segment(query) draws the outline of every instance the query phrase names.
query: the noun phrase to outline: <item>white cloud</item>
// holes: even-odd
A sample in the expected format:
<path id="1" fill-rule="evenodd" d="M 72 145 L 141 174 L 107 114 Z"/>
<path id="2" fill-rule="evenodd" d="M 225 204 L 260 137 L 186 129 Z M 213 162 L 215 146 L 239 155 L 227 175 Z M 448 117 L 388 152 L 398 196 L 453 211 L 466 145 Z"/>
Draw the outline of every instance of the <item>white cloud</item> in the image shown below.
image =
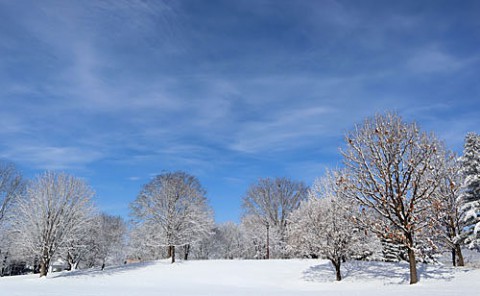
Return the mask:
<path id="1" fill-rule="evenodd" d="M 239 130 L 234 137 L 233 142 L 230 147 L 234 150 L 249 153 L 254 153 L 270 151 L 283 151 L 295 148 L 299 148 L 307 143 L 316 141 L 318 136 L 327 133 L 326 120 L 322 117 L 334 111 L 328 108 L 322 107 L 312 107 L 314 108 L 295 109 L 289 110 L 281 109 L 275 113 L 273 117 L 266 120 L 249 122 L 244 124 L 240 124 Z"/>
<path id="2" fill-rule="evenodd" d="M 385 100 L 396 95 L 382 85 L 402 80 L 413 72 L 417 74 L 448 73 L 457 71 L 472 62 L 441 50 L 439 46 L 417 48 L 413 45 L 400 53 L 395 48 L 382 65 L 372 58 L 368 64 L 361 63 L 365 48 L 383 49 L 393 30 L 413 30 L 420 19 L 398 14 L 380 28 L 373 28 L 369 19 L 336 1 L 329 1 L 322 4 L 303 4 L 299 14 L 312 9 L 309 20 L 293 19 L 301 29 L 291 34 L 316 32 L 329 35 L 329 28 L 342 31 L 338 38 L 316 41 L 304 36 L 307 47 L 296 52 L 266 47 L 266 52 L 239 54 L 237 59 L 216 56 L 223 50 L 220 43 L 217 48 L 197 53 L 193 47 L 184 64 L 176 59 L 187 50 L 182 36 L 199 38 L 202 31 L 184 32 L 180 14 L 165 1 L 135 3 L 121 0 L 70 4 L 62 2 L 56 10 L 45 10 L 38 4 L 18 18 L 20 25 L 37 41 L 40 60 L 47 60 L 44 78 L 31 84 L 0 75 L 8 89 L 0 90 L 7 96 L 20 102 L 18 107 L 0 118 L 1 134 L 9 134 L 9 146 L 0 150 L 1 154 L 35 166 L 66 167 L 87 165 L 106 156 L 124 163 L 143 163 L 164 157 L 165 161 L 193 167 L 211 167 L 219 151 L 236 155 L 296 151 L 322 141 L 332 145 L 328 137 L 337 136 L 359 119 L 385 108 L 400 108 L 401 112 L 428 113 L 432 109 L 414 110 L 415 99 Z M 406 50 L 414 53 L 404 66 L 405 59 L 392 60 L 392 57 L 403 57 Z M 356 52 L 343 51 L 346 44 Z M 336 48 L 342 50 L 341 56 L 335 53 Z M 118 159 L 131 152 L 128 159 Z M 11 58 L 0 64 L 13 63 Z M 183 69 L 176 72 L 177 64 Z"/>
<path id="3" fill-rule="evenodd" d="M 78 147 L 41 146 L 30 145 L 20 146 L 22 145 L 16 145 L 2 152 L 1 155 L 4 158 L 13 160 L 17 162 L 31 165 L 37 169 L 59 170 L 68 169 L 76 169 L 84 167 L 87 164 L 102 158 L 103 156 L 100 152 L 87 149 L 83 149 Z"/>
<path id="4" fill-rule="evenodd" d="M 466 65 L 470 64 L 470 62 L 463 59 L 460 59 L 437 48 L 433 47 L 431 48 L 421 49 L 416 52 L 411 56 L 407 62 L 407 67 L 412 71 L 421 74 L 446 73 L 450 74 L 459 70 Z"/>

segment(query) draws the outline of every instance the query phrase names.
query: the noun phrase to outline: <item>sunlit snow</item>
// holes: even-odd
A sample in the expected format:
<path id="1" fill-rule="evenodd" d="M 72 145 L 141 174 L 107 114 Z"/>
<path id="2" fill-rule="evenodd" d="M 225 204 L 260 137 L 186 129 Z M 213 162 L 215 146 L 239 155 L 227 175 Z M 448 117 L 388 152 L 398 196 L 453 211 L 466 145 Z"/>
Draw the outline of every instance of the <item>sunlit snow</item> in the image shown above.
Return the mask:
<path id="1" fill-rule="evenodd" d="M 50 274 L 47 278 L 38 278 L 38 275 L 32 275 L 0 278 L 1 295 L 107 295 L 140 295 L 144 296 L 155 295 L 317 295 L 327 296 L 332 295 L 390 295 L 476 295 L 480 289 L 480 270 L 468 268 L 454 268 L 444 265 L 419 265 L 420 283 L 412 286 L 408 284 L 408 266 L 405 262 L 401 264 L 373 262 L 347 262 L 343 267 L 344 281 L 335 282 L 332 268 L 328 261 L 320 260 L 293 260 L 219 260 L 182 262 L 171 264 L 164 260 L 147 263 L 132 264 L 107 268 L 103 271 L 95 269 Z"/>

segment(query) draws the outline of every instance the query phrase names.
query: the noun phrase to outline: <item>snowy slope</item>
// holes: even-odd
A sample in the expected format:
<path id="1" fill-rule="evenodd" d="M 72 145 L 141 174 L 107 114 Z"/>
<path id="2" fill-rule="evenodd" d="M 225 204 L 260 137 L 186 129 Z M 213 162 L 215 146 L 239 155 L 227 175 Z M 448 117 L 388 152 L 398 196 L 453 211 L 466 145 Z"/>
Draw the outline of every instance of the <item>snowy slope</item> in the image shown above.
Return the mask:
<path id="1" fill-rule="evenodd" d="M 34 275 L 0 278 L 0 295 L 7 295 L 116 295 L 140 295 L 144 296 L 157 295 L 298 295 L 363 295 L 367 296 L 388 295 L 477 295 L 480 290 L 480 270 L 464 268 L 458 269 L 442 266 L 419 266 L 422 282 L 413 286 L 408 285 L 408 266 L 404 264 L 396 264 L 372 262 L 354 262 L 346 264 L 343 270 L 344 278 L 343 282 L 333 282 L 334 276 L 331 266 L 327 261 L 311 260 L 245 260 L 241 261 L 214 260 L 181 262 L 173 265 L 165 261 L 137 264 L 108 268 L 104 271 L 94 270 L 57 273 L 41 279 Z"/>

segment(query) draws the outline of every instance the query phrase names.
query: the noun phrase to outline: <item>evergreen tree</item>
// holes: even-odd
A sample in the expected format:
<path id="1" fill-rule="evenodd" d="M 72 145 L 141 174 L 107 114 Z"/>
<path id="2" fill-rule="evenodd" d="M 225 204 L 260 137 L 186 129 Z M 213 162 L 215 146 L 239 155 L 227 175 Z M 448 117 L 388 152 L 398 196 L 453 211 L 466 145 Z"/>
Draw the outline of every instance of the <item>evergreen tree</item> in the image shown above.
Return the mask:
<path id="1" fill-rule="evenodd" d="M 464 150 L 464 154 L 461 159 L 462 167 L 461 171 L 464 177 L 464 181 L 461 194 L 459 198 L 461 206 L 461 210 L 463 217 L 463 228 L 459 238 L 459 240 L 465 244 L 470 248 L 480 248 L 480 136 L 474 133 L 470 133 L 466 135 Z"/>

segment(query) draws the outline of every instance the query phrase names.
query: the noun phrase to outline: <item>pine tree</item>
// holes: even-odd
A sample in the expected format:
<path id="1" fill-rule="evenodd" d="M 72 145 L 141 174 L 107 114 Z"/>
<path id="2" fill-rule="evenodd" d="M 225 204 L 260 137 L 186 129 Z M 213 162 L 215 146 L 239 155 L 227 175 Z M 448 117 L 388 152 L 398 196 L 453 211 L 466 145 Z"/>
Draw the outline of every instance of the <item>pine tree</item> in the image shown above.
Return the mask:
<path id="1" fill-rule="evenodd" d="M 463 217 L 463 228 L 459 240 L 470 248 L 480 248 L 480 135 L 473 133 L 468 133 L 465 140 L 464 154 L 461 160 L 462 167 L 461 171 L 464 178 L 464 182 L 462 187 L 462 191 L 459 198 L 461 206 L 461 210 Z"/>
<path id="2" fill-rule="evenodd" d="M 403 259 L 407 257 L 405 254 L 406 252 L 405 248 L 403 248 L 401 243 L 399 243 L 392 238 L 389 238 L 388 235 L 383 236 L 385 237 L 381 237 L 381 242 L 383 259 L 388 262 L 399 262 L 403 260 Z"/>

